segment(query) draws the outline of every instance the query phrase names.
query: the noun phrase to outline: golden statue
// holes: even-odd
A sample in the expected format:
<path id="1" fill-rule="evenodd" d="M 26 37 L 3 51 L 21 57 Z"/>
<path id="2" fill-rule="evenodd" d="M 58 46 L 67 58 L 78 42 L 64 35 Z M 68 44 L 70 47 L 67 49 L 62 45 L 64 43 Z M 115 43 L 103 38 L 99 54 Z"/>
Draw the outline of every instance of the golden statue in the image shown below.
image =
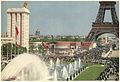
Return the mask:
<path id="1" fill-rule="evenodd" d="M 27 8 L 28 7 L 28 3 L 25 1 L 23 5 L 23 7 Z"/>

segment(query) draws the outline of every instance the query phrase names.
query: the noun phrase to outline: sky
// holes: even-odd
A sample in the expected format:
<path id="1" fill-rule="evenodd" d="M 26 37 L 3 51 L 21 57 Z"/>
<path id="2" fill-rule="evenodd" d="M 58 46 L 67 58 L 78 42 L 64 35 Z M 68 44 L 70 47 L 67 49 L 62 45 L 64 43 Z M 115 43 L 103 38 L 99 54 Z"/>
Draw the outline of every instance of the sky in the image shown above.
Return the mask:
<path id="1" fill-rule="evenodd" d="M 55 1 L 29 1 L 28 4 L 28 8 L 30 12 L 30 16 L 29 25 L 30 25 L 29 30 L 29 34 L 35 34 L 35 32 L 37 29 L 40 30 L 41 34 L 44 35 L 88 35 L 92 27 L 92 22 L 94 22 L 96 18 L 99 8 L 99 2 L 97 1 Z M 7 14 L 6 12 L 8 8 L 20 8 L 22 7 L 24 2 L 22 1 L 2 1 L 1 4 L 1 33 L 3 33 L 7 32 Z M 107 21 L 111 21 L 111 18 L 110 11 L 106 11 L 105 18 L 104 20 Z M 116 8 L 117 15 L 118 17 L 119 7 L 118 3 L 117 1 Z"/>

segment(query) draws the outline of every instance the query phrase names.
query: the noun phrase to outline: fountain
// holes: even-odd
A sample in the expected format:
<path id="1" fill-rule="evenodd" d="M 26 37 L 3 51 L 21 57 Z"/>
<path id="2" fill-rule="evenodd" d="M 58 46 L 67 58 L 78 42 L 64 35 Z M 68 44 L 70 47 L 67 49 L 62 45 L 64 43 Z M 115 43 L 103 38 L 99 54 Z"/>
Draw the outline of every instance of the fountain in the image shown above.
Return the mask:
<path id="1" fill-rule="evenodd" d="M 79 70 L 78 65 L 76 59 L 74 62 L 74 72 L 75 78 L 76 78 L 78 70 Z"/>
<path id="2" fill-rule="evenodd" d="M 79 57 L 78 64 L 79 69 L 81 66 L 81 61 Z"/>
<path id="3" fill-rule="evenodd" d="M 53 80 L 56 81 L 57 81 L 57 70 L 55 68 L 53 75 Z"/>
<path id="4" fill-rule="evenodd" d="M 24 80 L 28 81 L 43 80 L 48 80 L 49 74 L 48 69 L 45 62 L 42 61 L 41 58 L 38 57 L 38 56 L 31 54 L 23 53 L 25 54 L 21 54 L 16 57 L 9 63 L 8 64 L 3 70 L 1 74 L 1 78 L 3 81 L 7 80 L 11 81 L 9 80 L 19 80 L 23 81 Z"/>
<path id="5" fill-rule="evenodd" d="M 60 61 L 58 57 L 56 61 L 56 66 L 60 67 L 58 66 L 60 66 Z"/>
<path id="6" fill-rule="evenodd" d="M 72 63 L 70 63 L 69 66 L 69 70 L 68 71 L 69 75 L 69 79 L 72 80 L 73 80 L 73 76 L 72 76 L 74 73 L 74 71 Z"/>
<path id="7" fill-rule="evenodd" d="M 77 61 L 74 61 L 74 71 L 77 71 L 78 70 Z"/>
<path id="8" fill-rule="evenodd" d="M 69 72 L 68 70 L 69 75 L 73 74 L 73 70 L 74 72 L 72 64 L 70 62 L 69 67 Z"/>
<path id="9" fill-rule="evenodd" d="M 62 70 L 62 77 L 65 81 L 69 76 L 68 75 L 68 72 L 65 66 L 64 66 Z"/>
<path id="10" fill-rule="evenodd" d="M 51 60 L 50 58 L 50 69 L 53 69 L 54 65 L 52 58 Z"/>

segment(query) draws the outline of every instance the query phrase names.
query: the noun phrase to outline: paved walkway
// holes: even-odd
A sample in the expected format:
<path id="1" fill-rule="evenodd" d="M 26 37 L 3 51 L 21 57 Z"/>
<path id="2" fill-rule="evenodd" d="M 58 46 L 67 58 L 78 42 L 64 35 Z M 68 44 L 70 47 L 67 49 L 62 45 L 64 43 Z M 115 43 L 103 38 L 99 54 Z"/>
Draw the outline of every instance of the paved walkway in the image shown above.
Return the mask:
<path id="1" fill-rule="evenodd" d="M 114 50 L 111 52 L 111 55 L 110 53 L 108 57 L 119 57 L 119 50 Z"/>

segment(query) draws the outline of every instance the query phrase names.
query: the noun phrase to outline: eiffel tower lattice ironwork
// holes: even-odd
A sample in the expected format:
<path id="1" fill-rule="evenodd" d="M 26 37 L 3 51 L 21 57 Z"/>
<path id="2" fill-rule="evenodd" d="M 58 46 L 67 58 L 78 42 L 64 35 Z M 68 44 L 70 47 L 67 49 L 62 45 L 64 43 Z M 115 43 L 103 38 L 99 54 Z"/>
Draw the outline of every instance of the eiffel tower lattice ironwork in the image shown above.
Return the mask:
<path id="1" fill-rule="evenodd" d="M 100 5 L 99 9 L 95 22 L 93 22 L 91 31 L 90 32 L 86 38 L 87 41 L 92 41 L 98 39 L 96 38 L 102 34 L 107 33 L 111 33 L 115 35 L 117 37 L 119 37 L 119 23 L 115 9 L 115 6 L 116 2 L 114 1 L 101 1 L 100 2 L 99 1 Z M 106 10 L 110 10 L 111 12 L 112 22 L 104 22 L 105 12 Z"/>

